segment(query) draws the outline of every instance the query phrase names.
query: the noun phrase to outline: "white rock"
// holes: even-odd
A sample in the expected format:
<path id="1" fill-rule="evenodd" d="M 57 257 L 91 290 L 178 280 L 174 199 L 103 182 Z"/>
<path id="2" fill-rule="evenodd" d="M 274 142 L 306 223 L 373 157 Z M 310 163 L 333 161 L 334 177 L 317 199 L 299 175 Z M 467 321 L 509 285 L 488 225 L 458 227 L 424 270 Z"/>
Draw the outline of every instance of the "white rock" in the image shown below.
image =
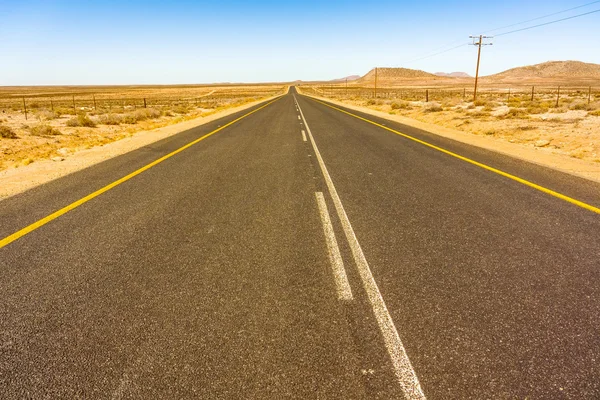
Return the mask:
<path id="1" fill-rule="evenodd" d="M 534 143 L 535 148 L 536 147 L 544 147 L 549 145 L 550 143 L 550 141 L 546 140 L 539 140 Z"/>
<path id="2" fill-rule="evenodd" d="M 54 161 L 62 161 L 65 159 L 62 157 L 56 156 L 58 157 L 52 157 L 51 160 Z"/>

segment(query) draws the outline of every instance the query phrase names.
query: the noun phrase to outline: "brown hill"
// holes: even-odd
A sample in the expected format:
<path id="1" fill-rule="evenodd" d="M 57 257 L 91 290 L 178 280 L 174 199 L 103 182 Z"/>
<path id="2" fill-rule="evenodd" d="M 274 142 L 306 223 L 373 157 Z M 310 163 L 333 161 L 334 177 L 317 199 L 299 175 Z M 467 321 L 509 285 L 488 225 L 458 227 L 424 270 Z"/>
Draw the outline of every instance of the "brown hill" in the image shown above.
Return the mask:
<path id="1" fill-rule="evenodd" d="M 444 77 L 461 78 L 470 78 L 472 77 L 468 74 L 464 72 L 453 72 L 449 73 L 441 72 L 436 72 L 435 75 L 438 76 Z"/>
<path id="2" fill-rule="evenodd" d="M 419 79 L 428 78 L 435 79 L 439 79 L 439 77 L 421 70 L 417 70 L 404 68 L 377 68 L 377 75 L 378 81 L 384 82 L 400 80 Z M 374 81 L 375 77 L 375 69 L 372 69 L 365 75 L 356 81 L 358 83 L 362 83 Z"/>
<path id="3" fill-rule="evenodd" d="M 561 81 L 573 80 L 575 81 L 596 80 L 600 79 L 600 64 L 585 63 L 578 61 L 550 61 L 539 64 L 528 66 L 514 68 L 503 72 L 485 77 L 486 80 L 495 81 L 532 81 L 539 80 L 548 81 L 552 80 Z"/>

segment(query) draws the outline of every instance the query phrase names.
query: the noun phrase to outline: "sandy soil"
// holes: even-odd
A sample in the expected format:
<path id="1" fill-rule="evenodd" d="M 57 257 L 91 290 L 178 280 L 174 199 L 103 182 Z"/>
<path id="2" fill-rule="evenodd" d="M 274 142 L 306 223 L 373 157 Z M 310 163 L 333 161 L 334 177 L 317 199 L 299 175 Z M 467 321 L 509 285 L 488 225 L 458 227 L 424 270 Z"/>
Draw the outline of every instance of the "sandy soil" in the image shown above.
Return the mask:
<path id="1" fill-rule="evenodd" d="M 502 153 L 575 175 L 600 182 L 600 116 L 585 110 L 571 110 L 564 107 L 537 114 L 530 114 L 525 107 L 509 107 L 505 104 L 496 103 L 477 106 L 469 102 L 453 101 L 446 104 L 365 99 L 356 97 L 334 99 L 317 95 L 311 88 L 301 87 L 300 90 L 305 94 L 353 109 L 395 121 L 459 141 Z M 512 108 L 517 108 L 516 117 L 506 115 Z"/>
<path id="2" fill-rule="evenodd" d="M 71 142 L 61 140 L 57 144 L 46 138 L 43 142 L 34 144 L 52 155 L 52 159 L 39 159 L 31 163 L 23 163 L 17 168 L 10 168 L 0 171 L 0 199 L 6 198 L 55 179 L 141 147 L 181 132 L 251 107 L 259 103 L 277 97 L 281 92 L 276 95 L 235 106 L 226 107 L 197 115 L 186 116 L 186 118 L 159 119 L 158 121 L 143 121 L 148 123 L 136 125 L 134 131 L 120 130 L 110 127 L 99 132 L 97 128 L 78 128 L 89 130 L 96 141 L 81 133 L 78 139 L 86 138 L 85 147 L 66 147 L 68 143 L 77 143 L 77 137 Z M 26 143 L 14 152 L 29 151 L 33 147 Z M 7 143 L 17 146 L 15 139 L 2 139 L 2 144 Z"/>

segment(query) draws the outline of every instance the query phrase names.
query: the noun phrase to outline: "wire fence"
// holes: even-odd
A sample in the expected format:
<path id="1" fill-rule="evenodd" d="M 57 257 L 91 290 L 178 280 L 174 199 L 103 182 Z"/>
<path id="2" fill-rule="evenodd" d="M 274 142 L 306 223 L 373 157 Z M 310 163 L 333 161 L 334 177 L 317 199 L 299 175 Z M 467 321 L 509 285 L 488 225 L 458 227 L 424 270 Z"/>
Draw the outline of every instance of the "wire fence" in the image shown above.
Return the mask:
<path id="1" fill-rule="evenodd" d="M 347 87 L 336 85 L 315 85 L 313 86 L 303 86 L 301 90 L 318 95 L 333 98 L 346 99 L 357 98 L 384 99 L 431 102 L 458 98 L 464 101 L 472 101 L 474 92 L 472 86 L 459 88 L 421 87 L 417 88 L 413 87 L 398 88 L 380 87 L 376 89 L 372 87 L 351 86 Z M 486 87 L 478 89 L 478 99 L 497 100 L 495 101 L 526 100 L 531 101 L 557 99 L 560 103 L 560 99 L 579 99 L 590 103 L 600 98 L 600 88 L 589 86 L 513 86 L 509 87 Z"/>
<path id="2" fill-rule="evenodd" d="M 250 101 L 274 95 L 281 92 L 280 88 L 275 90 L 256 90 L 245 92 L 227 91 L 217 92 L 201 95 L 177 96 L 113 95 L 89 93 L 77 94 L 51 94 L 25 95 L 13 94 L 0 97 L 0 112 L 4 113 L 11 112 L 22 112 L 26 115 L 44 110 L 55 111 L 61 114 L 75 114 L 89 112 L 125 112 L 142 108 L 172 109 L 177 107 L 216 108 L 222 105 Z"/>

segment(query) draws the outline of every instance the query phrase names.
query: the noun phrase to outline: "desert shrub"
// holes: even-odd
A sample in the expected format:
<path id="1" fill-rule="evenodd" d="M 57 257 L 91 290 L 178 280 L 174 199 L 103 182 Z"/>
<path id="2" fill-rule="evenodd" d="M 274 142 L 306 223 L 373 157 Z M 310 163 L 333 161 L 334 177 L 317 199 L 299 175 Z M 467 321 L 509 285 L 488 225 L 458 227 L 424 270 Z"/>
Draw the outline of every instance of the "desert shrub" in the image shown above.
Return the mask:
<path id="1" fill-rule="evenodd" d="M 375 105 L 376 103 L 377 102 L 373 99 L 369 99 L 366 104 L 369 105 Z"/>
<path id="2" fill-rule="evenodd" d="M 37 125 L 30 128 L 30 132 L 32 135 L 39 136 L 52 136 L 59 135 L 62 133 L 56 129 L 44 124 L 39 124 L 41 125 Z"/>
<path id="3" fill-rule="evenodd" d="M 48 110 L 44 110 L 42 111 L 41 111 L 36 114 L 37 118 L 41 121 L 48 120 L 52 120 L 58 118 L 59 116 L 56 112 Z"/>
<path id="4" fill-rule="evenodd" d="M 88 114 L 80 113 L 74 118 L 69 119 L 66 123 L 67 126 L 74 127 L 95 127 L 96 123 L 90 119 L 87 115 Z"/>
<path id="5" fill-rule="evenodd" d="M 391 108 L 394 110 L 401 109 L 408 109 L 410 108 L 410 104 L 408 102 L 404 101 L 400 101 L 398 102 L 394 102 L 391 104 Z"/>
<path id="6" fill-rule="evenodd" d="M 481 111 L 476 111 L 469 113 L 469 116 L 476 117 L 485 117 L 490 116 L 490 115 L 489 111 L 485 111 L 485 109 Z"/>
<path id="7" fill-rule="evenodd" d="M 59 116 L 66 115 L 74 115 L 75 113 L 75 111 L 70 107 L 57 107 L 54 112 Z"/>
<path id="8" fill-rule="evenodd" d="M 189 111 L 189 107 L 186 105 L 176 105 L 171 109 L 174 113 L 181 114 L 187 114 Z"/>
<path id="9" fill-rule="evenodd" d="M 564 113 L 568 111 L 568 108 L 564 107 L 565 106 L 561 106 L 557 108 L 553 108 L 548 112 L 553 113 Z"/>
<path id="10" fill-rule="evenodd" d="M 121 123 L 126 124 L 135 124 L 137 123 L 137 119 L 135 117 L 132 113 L 128 113 L 123 115 L 119 118 L 121 119 Z"/>
<path id="11" fill-rule="evenodd" d="M 476 99 L 473 104 L 477 107 L 478 106 L 484 106 L 488 105 L 489 101 L 485 99 Z"/>
<path id="12" fill-rule="evenodd" d="M 506 113 L 505 117 L 508 118 L 523 118 L 527 117 L 527 112 L 524 110 L 520 108 L 510 108 L 508 112 Z"/>
<path id="13" fill-rule="evenodd" d="M 531 104 L 527 106 L 527 112 L 530 114 L 540 114 L 545 113 L 549 111 L 549 108 L 547 104 L 543 103 L 538 103 L 532 102 Z"/>
<path id="14" fill-rule="evenodd" d="M 157 118 L 161 116 L 161 111 L 153 108 L 145 108 L 143 109 L 139 109 L 133 112 L 133 114 L 134 118 L 138 121 Z"/>
<path id="15" fill-rule="evenodd" d="M 424 107 L 424 112 L 438 112 L 443 111 L 443 109 L 440 104 L 439 104 L 435 102 L 429 102 L 431 103 L 427 103 Z"/>
<path id="16" fill-rule="evenodd" d="M 122 118 L 120 115 L 114 114 L 110 113 L 112 114 L 108 114 L 100 115 L 98 119 L 98 123 L 104 125 L 118 125 L 122 122 Z"/>
<path id="17" fill-rule="evenodd" d="M 17 136 L 15 132 L 9 127 L 8 126 L 0 125 L 0 137 L 3 138 L 9 139 L 13 139 L 17 138 Z"/>
<path id="18" fill-rule="evenodd" d="M 595 116 L 600 116 L 600 110 L 594 110 L 596 111 L 592 111 L 588 113 L 588 115 Z"/>
<path id="19" fill-rule="evenodd" d="M 569 108 L 572 110 L 588 110 L 591 108 L 587 103 L 577 102 L 579 103 L 575 103 L 571 104 Z"/>

